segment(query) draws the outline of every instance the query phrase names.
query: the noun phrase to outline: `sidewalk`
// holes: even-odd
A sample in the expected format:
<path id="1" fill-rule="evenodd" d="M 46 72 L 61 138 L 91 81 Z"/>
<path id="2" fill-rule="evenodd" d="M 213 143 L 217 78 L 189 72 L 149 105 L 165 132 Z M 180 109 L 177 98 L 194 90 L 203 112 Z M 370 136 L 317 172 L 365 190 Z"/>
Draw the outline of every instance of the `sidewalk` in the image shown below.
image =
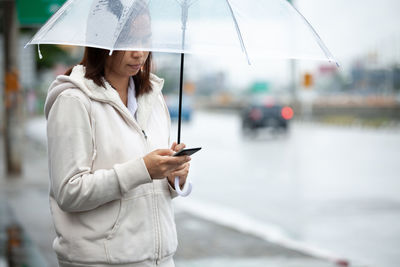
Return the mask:
<path id="1" fill-rule="evenodd" d="M 291 249 L 275 243 L 266 241 L 255 236 L 201 218 L 179 207 L 176 210 L 176 219 L 179 243 L 179 247 L 175 259 L 177 267 L 195 267 L 199 266 L 214 267 L 223 267 L 227 266 L 240 267 L 266 267 L 270 266 L 307 267 L 345 266 L 312 256 L 299 250 Z M 41 140 L 36 138 L 29 134 L 30 138 L 26 138 L 24 148 L 24 172 L 22 176 L 12 179 L 0 178 L 0 240 L 3 244 L 0 244 L 0 267 L 2 267 L 2 254 L 5 248 L 3 243 L 6 238 L 5 227 L 9 220 L 15 220 L 22 227 L 30 248 L 30 255 L 36 255 L 36 262 L 43 260 L 41 264 L 30 262 L 30 266 L 44 267 L 46 262 L 49 267 L 57 266 L 56 258 L 51 246 L 55 235 L 48 206 L 48 181 L 46 149 Z M 0 159 L 3 163 L 3 148 L 0 144 Z M 3 178 L 5 172 L 2 164 L 0 168 Z"/>

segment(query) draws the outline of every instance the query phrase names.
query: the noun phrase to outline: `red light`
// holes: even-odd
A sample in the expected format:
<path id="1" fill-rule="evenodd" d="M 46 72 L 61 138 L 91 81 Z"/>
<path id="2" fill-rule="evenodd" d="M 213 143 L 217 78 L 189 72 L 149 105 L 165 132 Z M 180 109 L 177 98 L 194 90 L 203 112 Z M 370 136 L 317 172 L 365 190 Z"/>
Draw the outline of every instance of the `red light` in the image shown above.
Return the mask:
<path id="1" fill-rule="evenodd" d="M 294 113 L 292 108 L 285 106 L 287 107 L 283 107 L 281 111 L 281 115 L 285 120 L 289 120 L 293 118 Z"/>

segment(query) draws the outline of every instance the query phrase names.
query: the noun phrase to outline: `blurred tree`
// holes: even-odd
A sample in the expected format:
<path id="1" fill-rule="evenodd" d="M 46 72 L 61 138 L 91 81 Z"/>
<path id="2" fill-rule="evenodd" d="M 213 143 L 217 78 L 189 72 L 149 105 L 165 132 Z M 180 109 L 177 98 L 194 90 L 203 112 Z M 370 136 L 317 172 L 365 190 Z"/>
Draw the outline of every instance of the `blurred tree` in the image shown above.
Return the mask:
<path id="1" fill-rule="evenodd" d="M 0 18 L 3 18 L 4 14 L 3 16 L 4 13 L 3 8 L 4 10 L 4 5 L 3 1 L 0 1 Z M 3 20 L 1 24 L 0 22 L 0 34 L 3 34 L 4 30 L 3 27 L 4 29 Z"/>
<path id="2" fill-rule="evenodd" d="M 16 2 L 17 8 L 18 18 L 21 26 L 36 26 L 40 25 L 44 23 L 64 4 L 65 0 L 19 0 Z"/>
<path id="3" fill-rule="evenodd" d="M 181 55 L 176 54 L 172 54 L 153 52 L 153 61 L 154 65 L 153 72 L 159 77 L 164 79 L 164 83 L 163 92 L 165 94 L 179 94 L 179 56 Z"/>
<path id="4" fill-rule="evenodd" d="M 157 68 L 156 73 L 157 76 L 164 79 L 163 95 L 164 94 L 178 94 L 179 86 L 179 74 L 178 69 L 171 68 L 165 67 L 160 67 L 162 68 Z"/>
<path id="5" fill-rule="evenodd" d="M 59 46 L 55 45 L 42 45 L 41 47 L 41 51 L 43 55 L 43 59 L 39 59 L 39 57 L 37 54 L 37 66 L 38 70 L 49 69 L 51 68 L 55 65 L 59 63 L 63 63 L 67 65 L 73 65 L 78 63 L 76 58 L 72 56 L 69 52 Z"/>
<path id="6" fill-rule="evenodd" d="M 3 43 L 4 85 L 3 93 L 4 113 L 4 131 L 3 135 L 4 139 L 4 147 L 5 163 L 7 174 L 21 174 L 22 170 L 22 151 L 21 142 L 23 138 L 21 129 L 23 100 L 21 96 L 21 90 L 18 65 L 18 61 L 19 53 L 18 54 L 19 28 L 14 0 L 2 2 L 3 13 L 1 18 L 4 26 L 3 31 L 4 38 Z"/>

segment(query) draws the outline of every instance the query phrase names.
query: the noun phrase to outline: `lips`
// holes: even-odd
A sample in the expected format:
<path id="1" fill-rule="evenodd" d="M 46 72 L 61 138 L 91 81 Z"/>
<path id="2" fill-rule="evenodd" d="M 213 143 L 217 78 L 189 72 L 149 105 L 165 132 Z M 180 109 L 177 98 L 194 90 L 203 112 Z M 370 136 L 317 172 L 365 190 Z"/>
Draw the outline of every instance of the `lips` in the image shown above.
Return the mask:
<path id="1" fill-rule="evenodd" d="M 129 67 L 135 69 L 140 69 L 142 65 L 140 64 L 128 64 Z"/>

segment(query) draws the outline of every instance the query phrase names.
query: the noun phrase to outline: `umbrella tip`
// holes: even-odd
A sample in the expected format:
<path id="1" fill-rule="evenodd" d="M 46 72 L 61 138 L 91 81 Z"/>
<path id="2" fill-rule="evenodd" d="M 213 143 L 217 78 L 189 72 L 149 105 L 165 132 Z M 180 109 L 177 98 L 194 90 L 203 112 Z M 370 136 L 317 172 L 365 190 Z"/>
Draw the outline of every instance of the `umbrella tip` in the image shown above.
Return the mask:
<path id="1" fill-rule="evenodd" d="M 112 56 L 113 52 L 113 50 L 110 50 L 109 55 L 110 56 Z"/>
<path id="2" fill-rule="evenodd" d="M 39 59 L 43 59 L 43 57 L 40 49 L 40 45 L 38 43 L 38 51 Z"/>

